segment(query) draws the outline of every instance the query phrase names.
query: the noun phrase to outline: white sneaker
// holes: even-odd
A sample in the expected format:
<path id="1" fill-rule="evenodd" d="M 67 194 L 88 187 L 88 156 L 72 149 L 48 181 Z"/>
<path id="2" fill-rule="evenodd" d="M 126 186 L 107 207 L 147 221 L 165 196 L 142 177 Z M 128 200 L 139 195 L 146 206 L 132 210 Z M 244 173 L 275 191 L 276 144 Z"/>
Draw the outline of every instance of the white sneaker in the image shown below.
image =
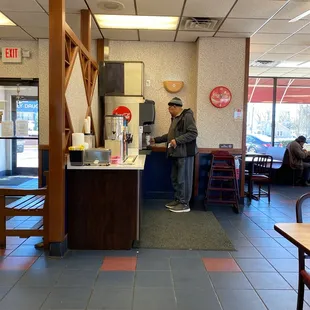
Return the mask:
<path id="1" fill-rule="evenodd" d="M 168 209 L 172 212 L 177 213 L 183 213 L 190 212 L 190 209 L 188 205 L 186 204 L 178 203 L 177 205 L 170 208 Z"/>

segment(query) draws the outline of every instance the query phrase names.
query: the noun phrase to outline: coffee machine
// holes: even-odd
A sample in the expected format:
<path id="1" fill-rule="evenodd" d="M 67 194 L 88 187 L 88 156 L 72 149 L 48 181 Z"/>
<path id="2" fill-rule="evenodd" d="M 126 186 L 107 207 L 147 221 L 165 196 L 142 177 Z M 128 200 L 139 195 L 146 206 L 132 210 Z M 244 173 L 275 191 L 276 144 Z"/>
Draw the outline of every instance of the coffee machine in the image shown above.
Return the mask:
<path id="1" fill-rule="evenodd" d="M 125 161 L 128 156 L 128 143 L 132 143 L 132 135 L 128 132 L 128 128 L 126 119 L 121 115 L 105 115 L 105 148 L 111 150 L 111 154 L 112 158 L 115 157 L 119 157 L 121 161 Z"/>
<path id="2" fill-rule="evenodd" d="M 149 149 L 151 148 L 150 144 L 150 140 L 152 131 L 152 125 L 154 124 L 155 120 L 155 102 L 151 100 L 145 100 L 145 102 L 144 103 L 140 103 L 139 110 L 139 148 L 140 150 L 145 149 Z"/>

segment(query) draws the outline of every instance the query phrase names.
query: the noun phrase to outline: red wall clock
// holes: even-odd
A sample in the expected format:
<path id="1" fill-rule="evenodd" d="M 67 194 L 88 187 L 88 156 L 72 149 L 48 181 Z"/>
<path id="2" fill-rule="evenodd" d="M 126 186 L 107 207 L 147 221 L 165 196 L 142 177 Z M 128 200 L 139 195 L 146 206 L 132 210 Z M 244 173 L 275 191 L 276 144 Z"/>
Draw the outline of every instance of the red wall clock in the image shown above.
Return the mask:
<path id="1" fill-rule="evenodd" d="M 215 106 L 217 108 L 223 108 L 227 106 L 228 106 L 232 99 L 232 95 L 230 90 L 227 87 L 223 86 L 218 86 L 213 89 L 210 94 L 210 101 L 214 107 Z"/>

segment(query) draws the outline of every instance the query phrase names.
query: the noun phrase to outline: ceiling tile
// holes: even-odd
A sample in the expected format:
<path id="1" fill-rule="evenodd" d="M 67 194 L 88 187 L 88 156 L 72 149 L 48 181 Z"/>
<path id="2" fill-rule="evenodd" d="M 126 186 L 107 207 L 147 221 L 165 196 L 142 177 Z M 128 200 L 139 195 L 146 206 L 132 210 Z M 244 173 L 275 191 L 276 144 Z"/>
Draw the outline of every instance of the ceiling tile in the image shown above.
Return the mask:
<path id="1" fill-rule="evenodd" d="M 262 44 L 277 44 L 281 42 L 289 36 L 288 34 L 266 34 L 258 33 L 251 37 L 251 43 Z"/>
<path id="2" fill-rule="evenodd" d="M 102 36 L 98 28 L 93 28 L 91 32 L 91 35 L 92 39 L 102 39 Z"/>
<path id="3" fill-rule="evenodd" d="M 20 39 L 31 40 L 34 39 L 30 36 L 24 31 L 19 27 L 0 27 L 0 39 Z"/>
<path id="4" fill-rule="evenodd" d="M 87 7 L 84 1 L 85 0 L 67 0 L 65 1 L 66 5 L 66 13 L 78 13 L 81 11 L 79 10 L 87 9 Z M 49 0 L 37 0 L 42 6 L 47 12 L 49 9 Z"/>
<path id="5" fill-rule="evenodd" d="M 298 2 L 290 1 L 276 16 L 277 19 L 292 19 L 298 16 L 306 11 L 310 10 L 310 2 L 306 3 L 302 3 L 301 1 Z M 303 19 L 310 19 L 310 17 L 308 16 Z"/>
<path id="6" fill-rule="evenodd" d="M 225 17 L 228 13 L 235 1 L 236 0 L 221 0 L 219 5 L 219 0 L 210 0 L 206 1 L 196 0 L 187 0 L 183 15 L 183 16 L 194 17 Z"/>
<path id="7" fill-rule="evenodd" d="M 283 7 L 284 2 L 279 1 L 261 0 L 239 0 L 230 14 L 229 17 L 238 18 L 265 18 L 267 19 L 277 12 L 277 10 L 281 8 L 282 5 Z"/>
<path id="8" fill-rule="evenodd" d="M 307 48 L 307 46 L 295 45 L 288 45 L 282 44 L 273 48 L 270 52 L 271 53 L 289 53 L 294 54 L 300 52 L 305 49 Z"/>
<path id="9" fill-rule="evenodd" d="M 36 38 L 41 39 L 50 37 L 49 36 L 49 28 L 47 27 L 24 27 L 25 31 L 26 31 L 31 35 Z"/>
<path id="10" fill-rule="evenodd" d="M 202 32 L 184 31 L 178 31 L 178 32 L 177 36 L 176 41 L 180 42 L 194 42 L 196 41 L 198 37 L 212 37 L 214 34 L 214 32 Z"/>
<path id="11" fill-rule="evenodd" d="M 290 58 L 289 57 L 289 61 L 298 61 L 303 62 L 310 61 L 310 55 L 300 54 L 298 54 L 294 56 Z"/>
<path id="12" fill-rule="evenodd" d="M 228 32 L 249 32 L 253 33 L 263 25 L 265 21 L 265 19 L 252 19 L 254 20 L 248 19 L 235 19 L 227 18 L 219 30 L 221 31 Z"/>
<path id="13" fill-rule="evenodd" d="M 309 35 L 305 34 L 302 34 L 298 33 L 291 36 L 286 40 L 285 39 L 284 44 L 291 44 L 306 45 L 310 45 L 310 39 Z"/>
<path id="14" fill-rule="evenodd" d="M 215 37 L 232 38 L 248 38 L 250 37 L 252 33 L 246 33 L 242 32 L 238 33 L 230 32 L 224 32 L 220 31 L 222 32 L 217 32 L 215 36 Z"/>
<path id="15" fill-rule="evenodd" d="M 300 29 L 299 34 L 310 34 L 310 24 L 308 25 L 301 30 Z"/>
<path id="16" fill-rule="evenodd" d="M 106 29 L 101 29 L 101 30 L 103 34 L 106 39 L 115 40 L 123 40 L 134 41 L 139 40 L 138 35 L 138 31 L 136 30 L 132 30 Z"/>
<path id="17" fill-rule="evenodd" d="M 304 77 L 305 74 L 292 72 L 291 73 L 289 72 L 280 76 L 283 77 L 290 77 L 292 78 L 297 77 L 295 78 L 300 77 Z"/>
<path id="18" fill-rule="evenodd" d="M 144 15 L 148 16 L 152 15 L 159 16 L 180 16 L 181 14 L 184 1 L 182 0 L 166 1 L 168 0 L 136 0 L 137 6 L 137 11 L 138 15 Z"/>
<path id="19" fill-rule="evenodd" d="M 270 21 L 258 32 L 261 33 L 286 33 L 291 34 L 297 31 L 301 28 L 306 25 L 308 21 L 304 20 L 300 20 L 294 23 L 289 23 L 289 20 L 276 20 L 274 19 Z"/>
<path id="20" fill-rule="evenodd" d="M 260 60 L 267 60 L 278 61 L 282 61 L 287 59 L 293 55 L 291 54 L 279 54 L 271 53 L 267 53 L 260 57 Z"/>
<path id="21" fill-rule="evenodd" d="M 298 68 L 293 71 L 292 72 L 294 73 L 303 74 L 305 75 L 310 73 L 310 68 Z"/>
<path id="22" fill-rule="evenodd" d="M 289 72 L 295 69 L 289 67 L 281 68 L 274 67 L 272 68 L 271 68 L 266 72 L 271 73 L 278 74 L 283 73 L 281 74 Z"/>
<path id="23" fill-rule="evenodd" d="M 262 73 L 268 70 L 268 68 L 264 67 L 250 67 L 250 70 L 249 75 L 254 75 Z"/>
<path id="24" fill-rule="evenodd" d="M 44 12 L 44 10 L 33 0 L 1 0 L 1 4 L 0 5 L 1 11 L 9 11 L 30 12 Z"/>
<path id="25" fill-rule="evenodd" d="M 259 76 L 266 77 L 279 77 L 284 75 L 286 73 L 281 72 L 277 72 L 267 71 L 268 72 L 264 72 L 260 74 L 259 75 Z"/>
<path id="26" fill-rule="evenodd" d="M 5 13 L 11 20 L 17 24 L 22 27 L 48 27 L 49 25 L 49 18 L 47 14 L 45 13 L 32 13 L 16 12 L 5 12 Z"/>
<path id="27" fill-rule="evenodd" d="M 139 30 L 140 40 L 143 41 L 174 41 L 174 39 L 176 32 L 174 31 L 159 31 L 143 30 Z"/>
<path id="28" fill-rule="evenodd" d="M 299 53 L 300 54 L 310 55 L 310 48 L 308 48 L 304 50 Z"/>
<path id="29" fill-rule="evenodd" d="M 92 0 L 87 0 L 87 2 L 91 10 L 94 14 L 103 14 L 120 15 L 118 14 L 125 15 L 135 15 L 136 13 L 135 9 L 134 0 L 121 0 L 118 2 L 120 2 L 124 5 L 124 9 L 122 10 L 113 10 L 115 11 L 104 10 L 99 7 L 98 8 L 98 3 L 102 2 L 104 1 Z M 73 1 L 75 0 L 70 0 Z"/>
<path id="30" fill-rule="evenodd" d="M 252 53 L 254 52 L 250 53 L 250 60 L 254 60 L 259 58 L 263 53 Z"/>
<path id="31" fill-rule="evenodd" d="M 274 46 L 275 45 L 257 44 L 251 44 L 250 48 L 250 52 L 253 53 L 264 53 L 273 48 Z"/>

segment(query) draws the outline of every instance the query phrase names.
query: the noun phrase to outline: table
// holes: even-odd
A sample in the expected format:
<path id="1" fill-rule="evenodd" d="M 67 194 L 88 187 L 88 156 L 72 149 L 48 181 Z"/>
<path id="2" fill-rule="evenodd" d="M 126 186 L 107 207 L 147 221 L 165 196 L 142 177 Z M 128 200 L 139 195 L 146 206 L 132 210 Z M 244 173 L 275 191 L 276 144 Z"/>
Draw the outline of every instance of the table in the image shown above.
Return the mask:
<path id="1" fill-rule="evenodd" d="M 280 223 L 274 225 L 274 229 L 289 241 L 295 245 L 298 249 L 302 249 L 306 254 L 310 255 L 310 224 L 308 223 Z"/>
<path id="2" fill-rule="evenodd" d="M 304 289 L 304 283 L 299 271 L 305 270 L 305 260 L 304 253 L 310 255 L 310 223 L 282 223 L 274 225 L 274 229 L 285 238 L 293 244 L 298 248 L 299 272 L 299 281 L 298 294 L 297 309 L 303 309 Z"/>

